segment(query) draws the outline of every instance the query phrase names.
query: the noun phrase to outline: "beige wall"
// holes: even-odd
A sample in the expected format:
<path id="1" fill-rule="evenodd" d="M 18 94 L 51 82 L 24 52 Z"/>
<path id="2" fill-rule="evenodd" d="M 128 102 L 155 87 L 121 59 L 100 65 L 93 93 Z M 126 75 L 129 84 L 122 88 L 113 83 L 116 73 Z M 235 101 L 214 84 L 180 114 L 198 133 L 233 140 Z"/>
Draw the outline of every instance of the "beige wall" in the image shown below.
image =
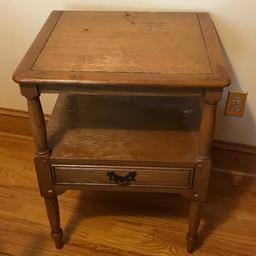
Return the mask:
<path id="1" fill-rule="evenodd" d="M 217 126 L 215 138 L 236 142 L 256 145 L 256 128 L 255 124 L 256 114 L 256 26 L 256 0 L 250 0 L 179 0 L 82 0 L 25 0 L 21 1 L 15 0 L 0 0 L 0 34 L 1 36 L 0 47 L 0 107 L 26 110 L 25 100 L 20 96 L 18 88 L 11 80 L 11 76 L 14 69 L 52 9 L 81 9 L 114 10 L 182 10 L 205 11 L 210 12 L 218 31 L 228 57 L 232 74 L 232 89 L 248 91 L 248 101 L 245 116 L 242 118 L 224 116 L 225 96 L 222 100 L 218 110 L 217 121 Z M 45 111 L 49 113 L 51 111 L 55 98 L 54 94 L 49 97 L 43 97 L 43 103 Z"/>

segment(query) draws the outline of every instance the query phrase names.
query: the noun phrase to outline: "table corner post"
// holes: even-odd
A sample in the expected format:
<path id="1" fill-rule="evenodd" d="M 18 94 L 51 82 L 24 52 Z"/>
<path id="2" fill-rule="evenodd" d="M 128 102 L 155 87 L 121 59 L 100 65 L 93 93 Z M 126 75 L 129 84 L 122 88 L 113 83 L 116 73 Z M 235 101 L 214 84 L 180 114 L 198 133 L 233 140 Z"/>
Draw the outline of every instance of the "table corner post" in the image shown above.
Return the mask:
<path id="1" fill-rule="evenodd" d="M 206 89 L 203 98 L 203 106 L 200 125 L 199 138 L 199 150 L 198 154 L 200 159 L 206 159 L 211 157 L 211 146 L 214 134 L 214 133 L 216 114 L 217 105 L 220 100 L 222 97 L 222 88 L 218 88 L 216 89 Z"/>
<path id="2" fill-rule="evenodd" d="M 44 115 L 40 99 L 40 93 L 37 86 L 30 87 L 24 86 L 20 86 L 21 93 L 27 100 L 29 117 L 35 144 L 36 150 L 34 159 L 36 172 L 37 174 L 40 191 L 41 196 L 44 197 L 45 204 L 49 221 L 52 229 L 51 236 L 55 243 L 56 248 L 59 249 L 63 247 L 63 232 L 60 226 L 60 217 L 58 200 L 56 191 L 55 191 L 53 178 L 51 170 L 51 166 L 49 158 L 52 150 L 48 147 L 47 138 L 46 124 Z"/>
<path id="3" fill-rule="evenodd" d="M 206 89 L 203 96 L 203 106 L 200 125 L 199 137 L 198 161 L 195 170 L 195 175 L 192 193 L 190 209 L 189 218 L 189 231 L 187 235 L 187 250 L 190 254 L 194 251 L 197 245 L 197 234 L 202 214 L 202 208 L 203 204 L 206 199 L 212 159 L 211 158 L 211 146 L 213 138 L 214 132 L 217 105 L 222 96 L 222 88 L 218 89 Z"/>

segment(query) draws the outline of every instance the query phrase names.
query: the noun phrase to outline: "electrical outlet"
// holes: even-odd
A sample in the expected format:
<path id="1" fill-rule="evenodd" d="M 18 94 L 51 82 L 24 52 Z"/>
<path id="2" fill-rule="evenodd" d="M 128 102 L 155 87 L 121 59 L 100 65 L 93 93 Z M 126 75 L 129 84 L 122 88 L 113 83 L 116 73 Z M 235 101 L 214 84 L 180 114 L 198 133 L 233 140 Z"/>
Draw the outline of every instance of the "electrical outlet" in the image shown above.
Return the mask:
<path id="1" fill-rule="evenodd" d="M 232 99 L 232 105 L 239 105 L 241 101 L 239 96 L 233 96 Z"/>
<path id="2" fill-rule="evenodd" d="M 227 115 L 229 115 L 241 117 L 244 115 L 245 105 L 247 96 L 247 92 L 229 91 L 227 101 L 225 113 Z"/>

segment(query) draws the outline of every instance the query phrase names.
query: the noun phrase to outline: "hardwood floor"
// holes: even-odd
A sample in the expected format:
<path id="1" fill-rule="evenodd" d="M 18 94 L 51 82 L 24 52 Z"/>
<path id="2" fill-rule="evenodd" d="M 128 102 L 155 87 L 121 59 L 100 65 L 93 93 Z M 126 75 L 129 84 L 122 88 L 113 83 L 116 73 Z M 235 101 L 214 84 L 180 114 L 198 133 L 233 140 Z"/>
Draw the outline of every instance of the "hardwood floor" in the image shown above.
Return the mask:
<path id="1" fill-rule="evenodd" d="M 56 250 L 49 234 L 50 230 L 42 198 L 39 195 L 32 161 L 34 148 L 32 140 L 28 138 L 17 138 L 1 134 L 0 139 L 0 255 L 31 256 L 55 255 L 112 256 L 144 256 L 148 255 L 157 256 L 178 255 L 176 256 L 190 255 L 186 252 L 185 235 L 187 228 L 188 202 L 180 196 L 164 194 L 129 193 L 90 191 L 69 191 L 60 197 L 61 217 L 66 243 L 62 250 Z M 256 176 L 236 175 L 229 172 L 212 171 L 209 195 L 204 211 L 203 220 L 200 229 L 201 245 L 193 255 L 199 256 L 232 255 L 255 256 L 256 250 Z"/>

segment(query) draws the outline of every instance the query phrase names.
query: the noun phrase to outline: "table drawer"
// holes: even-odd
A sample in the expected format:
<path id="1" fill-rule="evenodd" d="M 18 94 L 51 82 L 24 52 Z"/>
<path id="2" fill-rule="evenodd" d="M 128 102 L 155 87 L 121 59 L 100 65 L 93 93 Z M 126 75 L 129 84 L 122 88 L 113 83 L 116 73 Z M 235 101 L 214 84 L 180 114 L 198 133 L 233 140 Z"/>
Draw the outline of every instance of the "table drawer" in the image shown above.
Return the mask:
<path id="1" fill-rule="evenodd" d="M 191 188 L 193 179 L 193 168 L 180 168 L 146 167 L 134 167 L 112 166 L 91 166 L 53 165 L 52 168 L 55 185 L 56 184 L 99 186 L 105 185 L 110 186 L 121 186 L 144 187 L 170 187 Z"/>

